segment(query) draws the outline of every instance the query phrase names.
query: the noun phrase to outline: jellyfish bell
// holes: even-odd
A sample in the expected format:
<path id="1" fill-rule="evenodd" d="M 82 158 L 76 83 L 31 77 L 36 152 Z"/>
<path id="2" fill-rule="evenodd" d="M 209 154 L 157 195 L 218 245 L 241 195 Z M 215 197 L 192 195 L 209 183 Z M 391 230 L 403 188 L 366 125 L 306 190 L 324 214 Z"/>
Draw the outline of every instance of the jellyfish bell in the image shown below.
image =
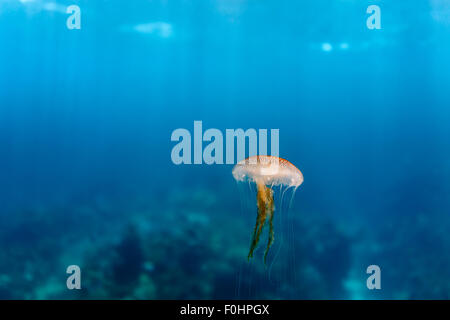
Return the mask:
<path id="1" fill-rule="evenodd" d="M 273 220 L 275 208 L 274 201 L 274 186 L 289 187 L 298 188 L 303 182 L 303 175 L 300 170 L 287 160 L 273 156 L 254 156 L 238 162 L 233 169 L 232 174 L 236 181 L 241 182 L 247 181 L 256 185 L 257 215 L 255 227 L 253 233 L 248 259 L 252 258 L 259 241 L 264 226 L 267 222 L 269 228 L 268 242 L 264 254 L 264 263 L 266 263 L 268 252 L 274 241 L 274 235 Z"/>
<path id="2" fill-rule="evenodd" d="M 254 156 L 238 162 L 233 169 L 232 174 L 236 181 L 249 181 L 258 184 L 262 184 L 272 186 L 276 186 L 280 185 L 297 188 L 299 186 L 303 183 L 303 175 L 300 170 L 287 160 L 273 156 Z"/>

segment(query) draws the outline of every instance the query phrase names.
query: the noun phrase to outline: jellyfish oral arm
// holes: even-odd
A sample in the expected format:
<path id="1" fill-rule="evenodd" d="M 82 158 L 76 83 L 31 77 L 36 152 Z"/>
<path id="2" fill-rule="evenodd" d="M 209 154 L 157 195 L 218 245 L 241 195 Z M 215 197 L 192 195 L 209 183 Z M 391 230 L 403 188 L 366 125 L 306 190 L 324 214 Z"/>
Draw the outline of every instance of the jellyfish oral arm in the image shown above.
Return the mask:
<path id="1" fill-rule="evenodd" d="M 269 188 L 262 182 L 257 182 L 257 216 L 248 257 L 248 259 L 253 258 L 253 253 L 257 246 L 264 226 L 267 220 L 269 223 L 269 236 L 267 246 L 264 255 L 264 263 L 266 263 L 267 255 L 270 248 L 272 244 L 274 239 L 273 224 L 274 202 L 273 197 L 273 190 Z"/>

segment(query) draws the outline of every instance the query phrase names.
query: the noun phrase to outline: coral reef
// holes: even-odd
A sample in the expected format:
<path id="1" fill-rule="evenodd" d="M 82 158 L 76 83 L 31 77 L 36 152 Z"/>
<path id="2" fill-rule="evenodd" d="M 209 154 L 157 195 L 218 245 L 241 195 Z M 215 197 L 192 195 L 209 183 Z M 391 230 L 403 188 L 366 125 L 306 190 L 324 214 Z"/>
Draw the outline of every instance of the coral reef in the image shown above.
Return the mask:
<path id="1" fill-rule="evenodd" d="M 450 223 L 444 214 L 415 214 L 406 219 L 400 216 L 392 217 L 388 222 L 368 229 L 345 222 L 338 224 L 333 219 L 293 209 L 283 228 L 277 225 L 277 235 L 266 266 L 263 262 L 264 245 L 255 248 L 255 258 L 248 263 L 249 231 L 254 223 L 254 215 L 244 214 L 206 188 L 195 188 L 187 192 L 180 189 L 160 193 L 157 200 L 141 198 L 117 202 L 103 198 L 57 208 L 39 208 L 17 212 L 0 223 L 0 242 L 7 244 L 0 253 L 0 299 L 223 299 L 236 298 L 259 299 L 311 299 L 448 298 L 450 290 L 449 257 L 445 254 L 450 248 L 450 239 L 447 235 Z M 379 264 L 382 270 L 382 292 L 370 291 L 365 287 L 367 265 Z M 65 268 L 72 264 L 78 264 L 82 270 L 82 290 L 67 290 Z"/>
<path id="2" fill-rule="evenodd" d="M 93 251 L 86 261 L 84 277 L 85 293 L 81 298 L 154 299 L 194 299 L 249 298 L 346 298 L 346 293 L 342 284 L 346 276 L 349 266 L 351 244 L 348 238 L 331 223 L 314 219 L 305 223 L 299 218 L 292 221 L 299 235 L 295 240 L 296 252 L 288 252 L 290 247 L 286 246 L 281 249 L 281 255 L 288 257 L 297 256 L 295 263 L 275 263 L 270 270 L 260 261 L 249 263 L 246 258 L 249 243 L 247 226 L 238 214 L 234 220 L 229 212 L 220 212 L 221 204 L 216 201 L 208 201 L 207 208 L 198 205 L 196 211 L 190 196 L 177 193 L 175 197 L 168 195 L 164 214 L 159 221 L 161 228 L 147 228 L 143 222 L 149 219 L 144 215 L 134 221 L 134 225 L 125 229 L 121 238 L 117 243 L 108 245 Z M 194 194 L 201 199 L 201 193 L 208 199 L 215 199 L 207 190 L 195 190 Z M 285 271 L 295 276 L 296 284 L 283 281 Z"/>

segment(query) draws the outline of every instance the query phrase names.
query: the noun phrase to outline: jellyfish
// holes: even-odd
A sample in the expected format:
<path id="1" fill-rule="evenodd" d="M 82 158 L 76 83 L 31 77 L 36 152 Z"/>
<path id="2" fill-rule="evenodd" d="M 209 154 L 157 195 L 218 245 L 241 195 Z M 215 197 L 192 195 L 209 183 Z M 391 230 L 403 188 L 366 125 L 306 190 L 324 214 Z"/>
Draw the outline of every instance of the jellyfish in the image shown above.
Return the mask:
<path id="1" fill-rule="evenodd" d="M 295 191 L 303 182 L 303 176 L 300 170 L 287 160 L 274 156 L 253 156 L 241 161 L 234 166 L 232 173 L 235 180 L 239 182 L 243 182 L 247 181 L 256 185 L 256 196 L 257 212 L 256 223 L 254 228 L 248 255 L 248 260 L 252 259 L 255 249 L 257 248 L 264 225 L 268 224 L 268 240 L 264 254 L 264 263 L 266 263 L 268 252 L 274 241 L 274 234 L 273 221 L 275 208 L 274 201 L 274 192 L 273 187 L 278 186 L 293 187 Z"/>

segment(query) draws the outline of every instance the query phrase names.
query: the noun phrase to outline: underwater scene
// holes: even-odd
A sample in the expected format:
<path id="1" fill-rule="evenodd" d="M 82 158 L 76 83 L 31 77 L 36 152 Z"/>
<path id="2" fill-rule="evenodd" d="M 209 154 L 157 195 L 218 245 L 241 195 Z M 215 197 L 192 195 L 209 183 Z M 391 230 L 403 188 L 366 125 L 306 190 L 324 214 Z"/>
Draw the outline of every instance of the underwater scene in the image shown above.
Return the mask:
<path id="1" fill-rule="evenodd" d="M 247 0 L 0 0 L 0 299 L 450 299 L 450 0 L 326 0 L 304 1 Z"/>

